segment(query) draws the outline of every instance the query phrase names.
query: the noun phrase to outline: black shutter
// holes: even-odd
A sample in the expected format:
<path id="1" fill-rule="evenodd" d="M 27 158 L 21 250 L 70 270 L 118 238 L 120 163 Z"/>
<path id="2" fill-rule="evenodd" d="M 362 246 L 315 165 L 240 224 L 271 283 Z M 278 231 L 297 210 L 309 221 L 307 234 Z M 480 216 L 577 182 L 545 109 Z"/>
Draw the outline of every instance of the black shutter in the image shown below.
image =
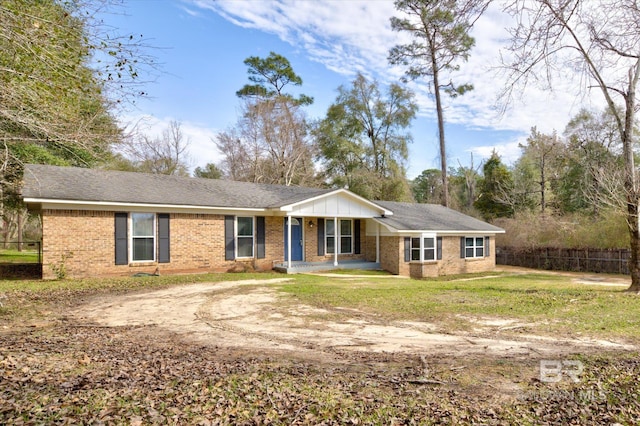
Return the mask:
<path id="1" fill-rule="evenodd" d="M 460 240 L 460 258 L 466 258 L 465 251 L 465 237 L 461 237 Z"/>
<path id="2" fill-rule="evenodd" d="M 317 240 L 318 256 L 324 256 L 325 254 L 325 247 L 324 243 L 325 233 L 325 225 L 324 227 L 325 222 L 324 218 L 318 218 L 317 221 Z"/>
<path id="3" fill-rule="evenodd" d="M 354 245 L 355 243 L 354 252 L 356 254 L 360 254 L 361 252 L 361 235 L 360 228 L 361 220 L 359 219 L 355 219 L 354 222 Z"/>
<path id="4" fill-rule="evenodd" d="M 406 262 L 410 262 L 411 260 L 411 238 L 409 237 L 404 237 L 404 261 Z"/>
<path id="5" fill-rule="evenodd" d="M 266 257 L 265 250 L 265 216 L 257 216 L 256 219 L 256 257 L 259 259 L 263 259 Z"/>
<path id="6" fill-rule="evenodd" d="M 225 222 L 224 226 L 225 234 L 225 260 L 235 260 L 235 239 L 234 232 L 235 216 L 225 216 L 224 220 Z"/>
<path id="7" fill-rule="evenodd" d="M 128 265 L 128 238 L 127 233 L 128 217 L 128 213 L 115 213 L 115 265 Z"/>
<path id="8" fill-rule="evenodd" d="M 483 238 L 485 238 L 485 257 L 489 257 L 490 255 L 490 237 L 488 236 Z"/>
<path id="9" fill-rule="evenodd" d="M 437 260 L 442 260 L 442 237 L 437 237 Z"/>
<path id="10" fill-rule="evenodd" d="M 170 214 L 158 214 L 158 263 L 170 263 Z"/>

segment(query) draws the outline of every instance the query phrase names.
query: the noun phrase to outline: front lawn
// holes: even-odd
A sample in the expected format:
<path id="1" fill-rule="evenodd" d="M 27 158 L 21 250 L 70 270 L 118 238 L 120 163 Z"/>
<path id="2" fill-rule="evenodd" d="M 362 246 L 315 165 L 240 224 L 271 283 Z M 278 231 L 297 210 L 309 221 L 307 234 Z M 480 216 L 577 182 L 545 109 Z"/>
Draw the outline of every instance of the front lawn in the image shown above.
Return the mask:
<path id="1" fill-rule="evenodd" d="M 375 277 L 343 279 L 338 278 L 298 277 L 295 283 L 281 285 L 281 289 L 297 298 L 304 303 L 323 308 L 348 308 L 393 320 L 423 321 L 437 324 L 442 328 L 450 330 L 465 330 L 477 326 L 478 320 L 511 320 L 515 323 L 535 324 L 535 331 L 547 334 L 578 335 L 582 334 L 602 338 L 623 338 L 636 341 L 640 333 L 640 297 L 626 292 L 621 287 L 591 286 L 572 283 L 570 277 L 548 274 L 497 274 L 499 275 L 454 277 L 432 280 L 402 280 L 376 279 Z"/>
<path id="2" fill-rule="evenodd" d="M 0 281 L 0 376 L 0 423 L 9 425 L 36 424 L 272 424 L 276 425 L 403 424 L 488 424 L 638 424 L 640 420 L 640 353 L 586 347 L 583 355 L 551 355 L 558 361 L 580 361 L 585 368 L 578 383 L 564 378 L 558 383 L 541 382 L 539 367 L 546 354 L 530 353 L 519 357 L 476 354 L 399 353 L 331 348 L 312 353 L 313 344 L 298 352 L 260 350 L 207 345 L 153 326 L 136 324 L 108 327 L 67 316 L 71 308 L 90 299 L 191 283 L 286 277 L 280 274 L 214 274 L 49 281 Z M 424 281 L 372 276 L 367 277 L 294 275 L 291 282 L 276 285 L 287 296 L 282 303 L 302 303 L 333 310 L 336 317 L 362 315 L 378 322 L 398 320 L 428 321 L 453 334 L 477 326 L 477 320 L 509 320 L 534 324 L 535 333 L 623 339 L 637 343 L 640 299 L 615 287 L 577 285 L 558 275 L 500 275 L 494 276 L 479 275 Z"/>

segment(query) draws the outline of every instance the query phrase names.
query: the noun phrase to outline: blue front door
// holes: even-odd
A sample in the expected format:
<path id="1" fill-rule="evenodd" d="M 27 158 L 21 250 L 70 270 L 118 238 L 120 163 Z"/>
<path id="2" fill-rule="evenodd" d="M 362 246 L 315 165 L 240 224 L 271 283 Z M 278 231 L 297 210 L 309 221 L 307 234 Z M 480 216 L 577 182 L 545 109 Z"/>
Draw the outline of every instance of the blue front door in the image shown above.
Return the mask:
<path id="1" fill-rule="evenodd" d="M 291 254 L 292 252 L 291 261 L 303 261 L 303 246 L 302 223 L 302 218 L 292 218 L 291 225 Z M 289 260 L 288 253 L 288 218 L 285 218 L 284 227 L 285 228 L 284 235 L 285 260 Z"/>

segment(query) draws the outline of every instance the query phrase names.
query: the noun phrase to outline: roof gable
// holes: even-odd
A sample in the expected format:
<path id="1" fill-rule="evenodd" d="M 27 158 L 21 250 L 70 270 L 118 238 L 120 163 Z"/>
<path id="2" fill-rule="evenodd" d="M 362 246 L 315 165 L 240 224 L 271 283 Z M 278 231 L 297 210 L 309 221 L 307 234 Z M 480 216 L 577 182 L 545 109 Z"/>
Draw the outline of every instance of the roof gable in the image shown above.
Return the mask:
<path id="1" fill-rule="evenodd" d="M 392 215 L 393 212 L 362 197 L 343 189 L 339 189 L 327 194 L 323 194 L 288 205 L 282 206 L 281 210 L 289 212 L 293 215 L 308 216 L 329 216 L 352 217 L 375 217 L 385 215 Z"/>

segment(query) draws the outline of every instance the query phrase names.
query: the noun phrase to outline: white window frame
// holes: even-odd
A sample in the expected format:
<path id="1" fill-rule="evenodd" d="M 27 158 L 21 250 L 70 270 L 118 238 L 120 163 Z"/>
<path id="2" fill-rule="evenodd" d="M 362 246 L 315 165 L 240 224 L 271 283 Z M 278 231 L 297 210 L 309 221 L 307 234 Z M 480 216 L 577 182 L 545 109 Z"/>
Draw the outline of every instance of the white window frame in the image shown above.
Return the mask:
<path id="1" fill-rule="evenodd" d="M 474 237 L 465 237 L 465 258 L 468 259 L 485 258 L 485 237 L 472 236 Z M 473 256 L 468 255 L 469 250 L 472 250 Z M 472 244 L 469 246 L 469 240 L 472 240 Z M 482 244 L 478 245 L 478 240 L 480 240 Z"/>
<path id="2" fill-rule="evenodd" d="M 157 234 L 157 216 L 155 213 L 145 212 L 130 212 L 129 215 L 129 227 L 130 231 L 128 236 L 130 249 L 129 252 L 129 258 L 131 263 L 157 262 L 157 241 L 158 243 Z M 135 239 L 148 239 L 152 238 L 153 242 L 152 259 L 134 260 L 134 243 Z M 152 235 L 134 235 L 134 215 L 152 215 L 153 220 L 152 229 Z"/>
<path id="3" fill-rule="evenodd" d="M 235 252 L 235 259 L 247 259 L 254 258 L 255 254 L 255 241 L 256 225 L 254 216 L 236 216 L 234 223 Z M 247 235 L 238 235 L 238 219 L 251 219 L 252 232 L 251 236 Z M 239 256 L 239 243 L 240 239 L 251 239 L 251 256 Z"/>
<path id="4" fill-rule="evenodd" d="M 421 234 L 418 236 L 414 235 L 410 237 L 410 261 L 414 262 L 437 261 L 437 240 L 436 235 L 432 234 Z M 426 250 L 433 250 L 433 258 L 426 258 L 425 253 Z M 432 247 L 426 247 L 426 240 L 432 240 L 433 244 Z M 419 246 L 414 246 L 416 240 L 419 240 Z M 415 256 L 415 252 L 418 252 L 418 256 Z"/>
<path id="5" fill-rule="evenodd" d="M 350 222 L 350 234 L 343 234 L 340 231 L 340 239 L 341 240 L 337 241 L 336 236 L 337 227 L 334 223 L 334 233 L 329 235 L 328 229 L 329 223 L 333 223 L 335 219 L 325 219 L 325 253 L 334 255 L 337 248 L 338 250 L 338 242 L 341 249 L 342 245 L 342 238 L 350 238 L 351 242 L 350 246 L 350 250 L 348 252 L 338 251 L 338 254 L 353 254 L 354 250 L 354 223 L 353 219 L 340 219 L 339 217 L 338 222 L 340 225 L 344 222 Z M 334 241 L 334 250 L 329 252 L 329 246 L 328 242 L 331 237 Z"/>
<path id="6" fill-rule="evenodd" d="M 333 219 L 326 219 L 324 224 L 325 228 L 324 236 L 325 252 L 327 255 L 330 254 L 335 254 L 336 246 L 336 227 Z M 331 252 L 329 249 L 329 239 L 333 238 L 333 249 Z M 333 233 L 329 235 L 329 229 L 328 231 L 329 225 L 331 222 L 334 226 L 333 227 Z"/>

